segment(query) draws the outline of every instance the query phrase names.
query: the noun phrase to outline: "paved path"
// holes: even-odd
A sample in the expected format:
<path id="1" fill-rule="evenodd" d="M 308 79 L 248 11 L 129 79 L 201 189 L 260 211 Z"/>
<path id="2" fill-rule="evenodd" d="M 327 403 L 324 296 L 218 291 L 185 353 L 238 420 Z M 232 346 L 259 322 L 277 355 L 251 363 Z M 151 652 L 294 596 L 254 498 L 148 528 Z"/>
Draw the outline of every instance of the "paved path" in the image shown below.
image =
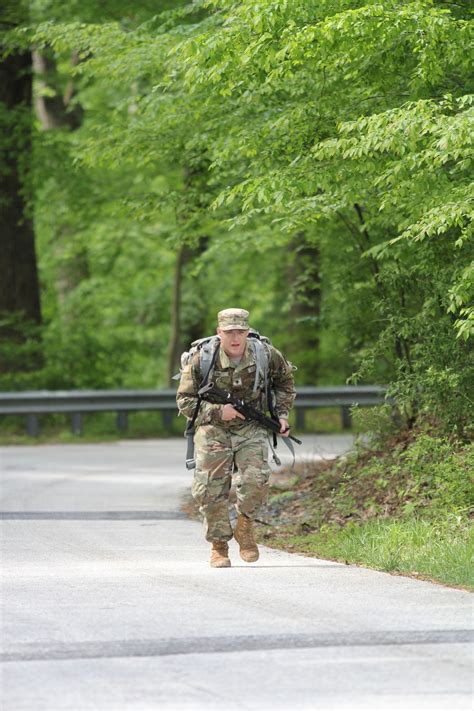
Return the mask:
<path id="1" fill-rule="evenodd" d="M 208 567 L 209 552 L 198 523 L 186 519 L 180 511 L 180 498 L 188 489 L 190 476 L 183 467 L 184 439 L 90 445 L 53 445 L 0 448 L 2 532 L 2 711 L 78 711 L 237 710 L 404 709 L 471 709 L 469 634 L 472 596 L 467 592 L 335 563 L 264 549 L 258 564 L 246 565 L 238 558 L 236 544 L 231 542 L 232 569 L 216 570 Z M 328 456 L 348 447 L 350 438 L 305 438 L 305 453 Z"/>

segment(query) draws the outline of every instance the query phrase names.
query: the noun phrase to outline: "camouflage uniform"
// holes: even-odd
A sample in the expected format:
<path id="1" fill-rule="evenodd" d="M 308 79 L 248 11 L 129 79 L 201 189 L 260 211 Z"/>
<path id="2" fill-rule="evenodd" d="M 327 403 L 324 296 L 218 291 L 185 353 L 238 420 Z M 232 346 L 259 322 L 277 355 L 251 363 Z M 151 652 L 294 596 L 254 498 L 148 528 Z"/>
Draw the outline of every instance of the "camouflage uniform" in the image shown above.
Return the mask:
<path id="1" fill-rule="evenodd" d="M 228 498 L 233 476 L 236 490 L 238 512 L 253 520 L 256 516 L 267 495 L 270 470 L 268 463 L 268 432 L 256 423 L 239 419 L 225 421 L 221 420 L 223 405 L 202 402 L 196 425 L 195 443 L 196 455 L 196 466 L 192 490 L 193 497 L 198 502 L 205 521 L 207 541 L 229 541 L 233 535 L 228 508 Z M 260 408 L 263 401 L 263 384 L 254 392 L 256 364 L 248 343 L 241 360 L 235 367 L 224 350 L 220 348 L 213 372 L 212 379 L 217 386 Z M 269 374 L 275 388 L 277 416 L 287 418 L 295 396 L 292 367 L 278 350 L 270 346 Z M 197 399 L 197 390 L 202 380 L 198 352 L 183 370 L 177 396 L 178 410 L 188 418 L 192 417 Z"/>

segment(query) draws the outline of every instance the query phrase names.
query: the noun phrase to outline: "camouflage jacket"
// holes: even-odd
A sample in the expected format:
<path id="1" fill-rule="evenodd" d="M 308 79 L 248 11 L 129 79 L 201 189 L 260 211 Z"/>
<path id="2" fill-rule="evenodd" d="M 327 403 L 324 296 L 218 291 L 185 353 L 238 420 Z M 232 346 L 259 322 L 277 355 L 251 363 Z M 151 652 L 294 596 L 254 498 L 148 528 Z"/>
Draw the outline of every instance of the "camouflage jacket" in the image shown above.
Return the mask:
<path id="1" fill-rule="evenodd" d="M 231 392 L 238 397 L 262 410 L 264 401 L 263 384 L 254 391 L 254 386 L 256 365 L 252 351 L 247 345 L 241 361 L 234 367 L 224 350 L 220 348 L 214 368 L 212 378 L 218 387 Z M 269 375 L 275 394 L 275 410 L 278 417 L 287 417 L 295 398 L 294 378 L 292 373 L 293 367 L 275 347 L 269 346 L 270 353 L 269 364 Z M 177 394 L 177 403 L 179 412 L 188 418 L 192 418 L 197 401 L 197 392 L 202 379 L 200 368 L 199 353 L 196 353 L 188 364 L 183 369 Z M 246 423 L 238 418 L 225 423 L 222 419 L 222 411 L 223 405 L 202 402 L 196 426 L 207 424 L 217 424 L 234 429 Z"/>

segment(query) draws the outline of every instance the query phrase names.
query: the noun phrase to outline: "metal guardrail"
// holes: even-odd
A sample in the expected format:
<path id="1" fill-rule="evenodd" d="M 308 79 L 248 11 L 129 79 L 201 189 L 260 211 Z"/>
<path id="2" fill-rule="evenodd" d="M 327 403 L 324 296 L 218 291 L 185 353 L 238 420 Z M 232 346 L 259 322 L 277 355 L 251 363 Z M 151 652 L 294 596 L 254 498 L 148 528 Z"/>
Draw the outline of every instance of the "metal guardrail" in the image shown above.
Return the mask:
<path id="1" fill-rule="evenodd" d="M 164 427 L 170 431 L 172 422 L 177 413 L 175 388 L 162 390 L 93 390 L 0 392 L 0 415 L 25 415 L 27 435 L 35 437 L 39 434 L 39 415 L 48 414 L 66 413 L 71 415 L 71 430 L 76 435 L 81 435 L 83 431 L 83 418 L 86 413 L 114 411 L 117 413 L 117 427 L 120 432 L 126 432 L 128 428 L 128 413 L 138 411 L 162 411 Z M 383 386 L 367 385 L 365 386 L 300 386 L 296 388 L 297 395 L 294 407 L 296 414 L 296 427 L 300 430 L 305 430 L 305 412 L 316 408 L 327 407 L 341 407 L 343 427 L 347 428 L 351 426 L 350 408 L 355 405 L 368 406 L 383 404 L 386 390 Z"/>

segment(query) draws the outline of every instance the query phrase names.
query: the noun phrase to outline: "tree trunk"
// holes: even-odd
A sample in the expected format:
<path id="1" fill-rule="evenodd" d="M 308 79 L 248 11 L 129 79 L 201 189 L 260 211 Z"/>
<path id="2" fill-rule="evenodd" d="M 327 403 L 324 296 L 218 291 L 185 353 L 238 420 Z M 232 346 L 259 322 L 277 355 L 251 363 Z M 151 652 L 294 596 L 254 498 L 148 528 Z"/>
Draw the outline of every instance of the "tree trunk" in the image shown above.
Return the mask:
<path id="1" fill-rule="evenodd" d="M 4 132 L 8 137 L 8 144 L 3 148 L 0 166 L 0 225 L 1 237 L 0 260 L 0 338 L 21 342 L 25 339 L 23 324 L 28 323 L 41 324 L 40 296 L 33 224 L 27 208 L 27 198 L 25 194 L 26 172 L 31 160 L 32 79 L 31 70 L 31 53 L 9 55 L 0 64 L 0 100 L 7 112 L 7 118 L 2 121 Z M 3 372 L 21 369 L 25 365 L 18 362 L 4 362 L 0 366 Z"/>
<path id="2" fill-rule="evenodd" d="M 71 107 L 72 100 L 75 95 L 74 85 L 71 79 L 68 83 L 65 92 L 61 95 L 55 59 L 53 55 L 45 49 L 41 52 L 33 50 L 32 54 L 35 77 L 35 110 L 43 130 L 57 129 L 64 126 L 75 130 L 82 124 L 83 114 L 82 107 L 78 104 Z M 78 64 L 78 54 L 74 52 L 71 58 L 72 67 Z"/>
<path id="3" fill-rule="evenodd" d="M 181 245 L 177 254 L 176 259 L 173 283 L 173 287 L 171 311 L 171 328 L 167 361 L 167 380 L 170 387 L 173 385 L 173 376 L 179 366 L 179 361 L 181 341 L 181 289 L 183 269 L 186 259 L 186 255 L 187 249 L 186 245 Z"/>
<path id="4" fill-rule="evenodd" d="M 35 110 L 43 131 L 63 129 L 75 130 L 81 125 L 83 117 L 82 107 L 78 104 L 71 108 L 71 102 L 76 93 L 71 79 L 62 95 L 55 59 L 51 50 L 45 49 L 41 51 L 34 50 L 32 54 L 35 77 Z M 57 262 L 56 288 L 58 297 L 60 319 L 65 326 L 74 323 L 74 314 L 68 306 L 68 298 L 78 285 L 90 276 L 87 251 L 82 245 L 74 242 L 74 235 L 68 223 L 56 224 L 54 232 L 54 251 Z M 71 55 L 71 65 L 76 65 L 79 60 L 76 52 Z"/>
<path id="5" fill-rule="evenodd" d="M 302 384 L 317 384 L 319 378 L 320 364 L 320 328 L 321 298 L 320 251 L 319 246 L 308 241 L 304 233 L 299 233 L 293 240 L 291 249 L 293 256 L 289 263 L 287 274 L 290 298 L 290 311 L 289 326 L 291 337 L 291 344 L 288 350 L 289 355 L 298 354 L 298 378 Z"/>
<path id="6" fill-rule="evenodd" d="M 201 160 L 194 160 L 192 164 L 185 167 L 183 173 L 183 198 L 176 212 L 176 217 L 181 232 L 189 238 L 189 242 L 182 243 L 177 254 L 173 284 L 173 290 L 171 314 L 171 328 L 167 364 L 167 375 L 168 383 L 171 387 L 173 383 L 172 377 L 180 367 L 180 354 L 189 343 L 203 336 L 204 312 L 206 306 L 199 297 L 199 286 L 189 274 L 191 270 L 184 267 L 192 264 L 202 254 L 206 251 L 209 239 L 206 235 L 199 236 L 196 232 L 196 225 L 199 225 L 200 214 L 207 206 L 207 185 L 206 180 L 208 164 L 205 158 L 201 156 Z M 187 319 L 189 323 L 184 323 L 182 312 L 183 296 L 190 296 L 190 307 L 191 319 Z M 191 289 L 187 288 L 191 279 Z"/>
<path id="7" fill-rule="evenodd" d="M 183 293 L 189 277 L 186 276 L 186 266 L 190 266 L 207 248 L 208 237 L 202 237 L 195 248 L 187 245 L 181 245 L 177 254 L 174 273 L 171 315 L 171 325 L 167 364 L 167 378 L 169 387 L 173 385 L 173 375 L 179 370 L 181 353 L 191 342 L 206 335 L 204 331 L 204 315 L 202 307 L 197 309 L 198 317 L 194 316 L 191 323 L 187 324 L 183 323 L 182 307 Z M 193 284 L 193 298 L 196 299 L 196 285 Z"/>

